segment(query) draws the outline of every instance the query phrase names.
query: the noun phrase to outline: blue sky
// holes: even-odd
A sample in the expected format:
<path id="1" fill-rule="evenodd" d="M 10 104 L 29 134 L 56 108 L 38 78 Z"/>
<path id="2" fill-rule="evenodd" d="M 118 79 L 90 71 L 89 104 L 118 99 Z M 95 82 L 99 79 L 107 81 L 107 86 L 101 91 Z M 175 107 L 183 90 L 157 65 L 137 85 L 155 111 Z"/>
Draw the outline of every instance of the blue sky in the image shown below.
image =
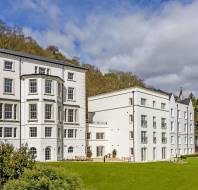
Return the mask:
<path id="1" fill-rule="evenodd" d="M 182 87 L 197 94 L 198 90 L 197 84 L 198 60 L 198 53 L 197 55 L 198 43 L 197 37 L 198 29 L 198 0 L 176 0 L 174 1 L 162 0 L 64 0 L 3 0 L 0 3 L 0 19 L 10 25 L 17 25 L 21 27 L 26 35 L 32 36 L 41 46 L 46 47 L 50 45 L 56 45 L 66 56 L 70 57 L 77 56 L 83 62 L 96 65 L 104 72 L 114 69 L 115 70 L 129 71 L 140 76 L 145 80 L 146 84 L 171 91 L 175 91 Z"/>

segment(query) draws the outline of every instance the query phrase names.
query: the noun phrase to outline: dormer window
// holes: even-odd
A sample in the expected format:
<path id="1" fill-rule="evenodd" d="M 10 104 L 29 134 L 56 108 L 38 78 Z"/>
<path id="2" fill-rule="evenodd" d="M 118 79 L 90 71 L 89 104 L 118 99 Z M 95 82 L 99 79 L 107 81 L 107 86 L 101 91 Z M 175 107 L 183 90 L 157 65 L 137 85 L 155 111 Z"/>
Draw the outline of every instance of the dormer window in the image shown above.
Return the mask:
<path id="1" fill-rule="evenodd" d="M 38 68 L 36 65 L 34 69 L 35 70 L 35 74 L 37 74 Z"/>
<path id="2" fill-rule="evenodd" d="M 45 74 L 45 68 L 41 67 L 39 67 L 39 74 Z"/>
<path id="3" fill-rule="evenodd" d="M 50 69 L 47 69 L 47 75 L 51 74 L 50 73 Z"/>
<path id="4" fill-rule="evenodd" d="M 12 71 L 13 69 L 13 62 L 9 61 L 4 61 L 4 70 L 8 71 Z"/>

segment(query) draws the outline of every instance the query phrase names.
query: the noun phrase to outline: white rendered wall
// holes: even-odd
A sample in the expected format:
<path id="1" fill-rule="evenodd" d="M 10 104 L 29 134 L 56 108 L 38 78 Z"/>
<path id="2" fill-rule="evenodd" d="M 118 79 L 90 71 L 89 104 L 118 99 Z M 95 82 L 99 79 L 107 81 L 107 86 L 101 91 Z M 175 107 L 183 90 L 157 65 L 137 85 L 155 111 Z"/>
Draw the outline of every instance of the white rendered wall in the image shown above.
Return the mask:
<path id="1" fill-rule="evenodd" d="M 17 148 L 19 148 L 19 128 L 20 124 L 19 120 L 20 86 L 20 65 L 21 67 L 21 75 L 30 75 L 35 73 L 35 66 L 50 69 L 48 79 L 53 80 L 53 94 L 49 96 L 44 94 L 44 88 L 46 76 L 33 76 L 33 78 L 37 77 L 38 93 L 34 95 L 29 94 L 29 80 L 31 76 L 24 77 L 21 83 L 21 96 L 22 94 L 21 103 L 21 114 L 22 144 L 31 147 L 35 147 L 37 150 L 37 160 L 41 161 L 45 161 L 45 148 L 50 147 L 52 152 L 51 157 L 51 161 L 54 161 L 68 158 L 68 152 L 67 147 L 71 146 L 74 147 L 74 152 L 69 154 L 69 158 L 73 158 L 76 156 L 85 156 L 85 109 L 86 111 L 85 102 L 85 70 L 62 65 L 43 62 L 30 59 L 21 59 L 21 66 L 19 63 L 19 57 L 9 56 L 2 54 L 0 56 L 0 79 L 1 83 L 0 88 L 0 103 L 6 103 L 13 102 L 18 105 L 17 120 L 15 121 L 0 121 L 0 127 L 7 127 L 11 126 L 17 127 L 17 138 L 0 138 L 1 141 L 11 143 Z M 66 107 L 73 109 L 77 107 L 78 111 L 78 124 L 60 123 L 57 118 L 58 116 L 58 105 L 63 108 Z M 4 78 L 10 78 L 14 80 L 14 94 L 10 95 L 5 95 L 3 92 L 3 82 Z M 44 116 L 45 103 L 53 103 L 54 115 L 53 122 L 45 121 Z M 33 103 L 37 103 L 38 109 L 38 119 L 34 122 L 29 122 L 29 103 Z M 64 128 L 73 128 L 77 129 L 77 135 L 75 139 L 62 139 Z M 14 68 L 13 72 L 3 70 L 5 60 L 11 60 L 14 64 Z M 64 93 L 63 103 L 61 98 L 59 98 L 57 93 L 58 85 L 61 82 L 59 78 L 63 80 Z M 75 90 L 75 97 L 73 101 L 67 100 L 67 91 L 68 87 L 73 87 Z M 37 137 L 33 138 L 29 137 L 29 127 L 32 126 L 37 127 Z M 45 137 L 45 127 L 50 127 L 52 127 L 52 135 L 49 139 Z M 74 72 L 75 80 L 71 81 L 67 80 L 68 72 Z M 58 128 L 61 128 L 61 136 L 59 139 L 57 133 Z M 61 154 L 57 154 L 58 147 L 61 147 Z M 62 156 L 62 148 L 63 150 L 63 159 Z"/>

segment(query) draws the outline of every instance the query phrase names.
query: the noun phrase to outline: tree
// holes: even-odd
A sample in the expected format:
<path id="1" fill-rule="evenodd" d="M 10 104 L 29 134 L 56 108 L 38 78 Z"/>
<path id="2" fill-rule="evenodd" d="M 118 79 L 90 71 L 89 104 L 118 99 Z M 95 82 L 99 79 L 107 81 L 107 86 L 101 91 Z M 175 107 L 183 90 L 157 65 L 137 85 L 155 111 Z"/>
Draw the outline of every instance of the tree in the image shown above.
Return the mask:
<path id="1" fill-rule="evenodd" d="M 9 144 L 5 144 L 1 143 L 0 146 L 0 188 L 10 179 L 16 179 L 20 177 L 26 168 L 32 169 L 35 163 L 34 156 L 30 151 L 28 151 L 27 147 L 22 147 L 21 149 L 15 150 L 13 146 Z"/>
<path id="2" fill-rule="evenodd" d="M 51 45 L 45 49 L 40 46 L 31 36 L 25 36 L 23 33 L 21 28 L 16 26 L 11 27 L 6 25 L 7 24 L 0 20 L 0 48 L 8 49 L 18 51 L 29 53 L 35 55 L 42 56 L 47 58 L 61 60 L 71 64 L 80 65 L 80 59 L 74 56 L 74 57 L 70 59 L 65 56 L 59 50 L 57 46 Z M 103 73 L 96 67 L 88 64 L 84 64 L 85 67 L 90 68 L 86 75 L 86 82 L 87 96 L 92 96 L 103 93 L 117 90 L 134 86 L 145 86 L 144 81 L 135 75 L 129 72 L 112 71 L 106 72 L 108 73 Z"/>

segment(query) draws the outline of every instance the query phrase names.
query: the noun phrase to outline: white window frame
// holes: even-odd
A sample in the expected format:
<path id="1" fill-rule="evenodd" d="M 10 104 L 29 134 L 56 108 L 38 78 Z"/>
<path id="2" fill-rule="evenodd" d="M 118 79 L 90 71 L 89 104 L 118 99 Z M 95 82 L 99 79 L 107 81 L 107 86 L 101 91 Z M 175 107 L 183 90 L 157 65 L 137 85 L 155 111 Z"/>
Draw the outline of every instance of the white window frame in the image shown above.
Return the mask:
<path id="1" fill-rule="evenodd" d="M 67 122 L 70 123 L 74 123 L 74 109 L 68 109 L 67 112 Z"/>
<path id="2" fill-rule="evenodd" d="M 70 154 L 74 152 L 74 147 L 73 146 L 69 146 L 68 149 L 68 154 Z"/>
<path id="3" fill-rule="evenodd" d="M 29 127 L 29 136 L 30 138 L 34 138 L 37 137 L 37 127 Z"/>
<path id="4" fill-rule="evenodd" d="M 4 138 L 12 138 L 13 136 L 13 128 L 11 127 L 4 127 Z"/>
<path id="5" fill-rule="evenodd" d="M 68 81 L 75 81 L 75 73 L 72 72 L 68 72 L 68 78 L 67 76 Z M 73 77 L 70 77 L 71 76 Z"/>
<path id="6" fill-rule="evenodd" d="M 31 94 L 35 94 L 39 91 L 38 90 L 37 87 L 38 89 L 37 84 L 37 79 L 29 79 L 29 93 Z"/>
<path id="7" fill-rule="evenodd" d="M 140 104 L 143 106 L 147 105 L 146 104 L 146 99 L 145 98 L 141 98 L 141 100 Z"/>
<path id="8" fill-rule="evenodd" d="M 14 63 L 12 61 L 6 60 L 4 62 L 4 70 L 7 71 L 14 71 Z M 7 63 L 11 64 L 11 68 L 6 68 L 6 64 L 9 64 Z"/>
<path id="9" fill-rule="evenodd" d="M 37 120 L 38 116 L 38 114 L 37 111 L 38 113 L 37 104 L 35 103 L 30 103 L 29 106 L 29 120 Z M 34 110 L 30 110 L 34 107 L 31 106 L 36 106 L 34 108 L 36 109 Z M 33 116 L 33 117 L 32 118 L 32 116 Z"/>
<path id="10" fill-rule="evenodd" d="M 13 118 L 13 104 L 9 104 L 8 103 L 4 104 L 4 119 L 7 120 L 5 119 L 9 120 L 12 120 Z"/>
<path id="11" fill-rule="evenodd" d="M 129 131 L 129 138 L 130 140 L 134 138 L 134 136 L 133 131 Z"/>
<path id="12" fill-rule="evenodd" d="M 13 94 L 14 80 L 10 78 L 4 78 L 4 93 L 7 94 Z"/>
<path id="13" fill-rule="evenodd" d="M 147 128 L 147 115 L 141 115 L 141 127 Z"/>
<path id="14" fill-rule="evenodd" d="M 104 156 L 104 151 L 105 153 L 104 148 L 104 146 L 96 146 L 96 155 L 97 157 L 101 157 Z"/>
<path id="15" fill-rule="evenodd" d="M 75 88 L 73 87 L 68 87 L 68 90 L 67 97 L 69 101 L 74 101 L 75 99 Z"/>
<path id="16" fill-rule="evenodd" d="M 53 118 L 53 113 L 52 115 L 53 111 L 53 104 L 46 103 L 45 106 L 45 120 L 52 120 Z"/>
<path id="17" fill-rule="evenodd" d="M 45 94 L 49 95 L 53 95 L 53 81 L 50 79 L 45 79 Z"/>
<path id="18" fill-rule="evenodd" d="M 45 127 L 45 137 L 48 137 L 46 138 L 52 137 L 52 127 Z"/>
<path id="19" fill-rule="evenodd" d="M 166 104 L 165 103 L 161 103 L 161 109 L 164 110 L 166 109 Z"/>
<path id="20" fill-rule="evenodd" d="M 74 138 L 74 129 L 67 129 L 67 138 Z"/>
<path id="21" fill-rule="evenodd" d="M 3 103 L 0 103 L 0 120 L 4 119 L 3 118 Z"/>
<path id="22" fill-rule="evenodd" d="M 133 123 L 133 115 L 131 114 L 129 114 L 129 124 Z"/>
<path id="23" fill-rule="evenodd" d="M 103 132 L 96 132 L 96 139 L 99 140 L 104 140 L 105 138 L 105 133 Z"/>
<path id="24" fill-rule="evenodd" d="M 51 155 L 52 157 L 51 152 L 51 148 L 50 147 L 46 147 L 45 150 L 45 160 L 48 161 L 46 160 L 51 160 Z"/>

